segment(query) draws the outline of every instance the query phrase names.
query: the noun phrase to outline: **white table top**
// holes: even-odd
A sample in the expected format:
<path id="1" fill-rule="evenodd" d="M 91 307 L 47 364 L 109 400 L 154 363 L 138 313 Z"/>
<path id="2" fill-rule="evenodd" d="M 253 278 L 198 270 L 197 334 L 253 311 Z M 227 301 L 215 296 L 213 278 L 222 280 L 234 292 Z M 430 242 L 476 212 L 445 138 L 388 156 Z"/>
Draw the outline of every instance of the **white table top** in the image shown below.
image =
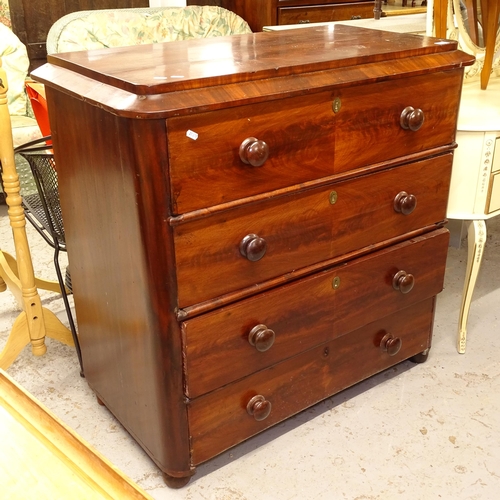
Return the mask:
<path id="1" fill-rule="evenodd" d="M 500 77 L 492 75 L 486 90 L 481 90 L 479 80 L 464 83 L 457 127 L 459 131 L 478 131 L 482 132 L 495 131 L 500 131 Z"/>

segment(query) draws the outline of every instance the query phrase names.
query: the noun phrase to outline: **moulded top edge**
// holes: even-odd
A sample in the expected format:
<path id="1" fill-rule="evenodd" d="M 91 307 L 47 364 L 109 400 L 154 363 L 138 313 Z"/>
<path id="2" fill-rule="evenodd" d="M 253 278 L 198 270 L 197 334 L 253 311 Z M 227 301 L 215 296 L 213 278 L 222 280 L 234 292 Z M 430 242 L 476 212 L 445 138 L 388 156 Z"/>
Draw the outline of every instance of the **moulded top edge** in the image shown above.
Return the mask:
<path id="1" fill-rule="evenodd" d="M 457 45 L 455 41 L 334 24 L 325 26 L 190 40 L 48 55 L 48 63 L 63 67 L 101 83 L 139 95 L 150 95 L 257 80 L 359 65 L 456 50 Z M 33 75 L 36 79 L 38 70 L 34 70 Z"/>

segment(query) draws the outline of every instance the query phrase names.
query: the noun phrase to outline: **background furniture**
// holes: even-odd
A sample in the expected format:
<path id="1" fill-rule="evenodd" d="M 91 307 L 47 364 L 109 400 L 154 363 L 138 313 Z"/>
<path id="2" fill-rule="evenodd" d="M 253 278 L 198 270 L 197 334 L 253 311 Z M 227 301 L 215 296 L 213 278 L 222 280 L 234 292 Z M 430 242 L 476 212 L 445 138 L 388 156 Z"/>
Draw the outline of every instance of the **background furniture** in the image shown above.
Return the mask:
<path id="1" fill-rule="evenodd" d="M 468 259 L 459 322 L 459 330 L 457 348 L 460 353 L 464 353 L 466 348 L 467 324 L 471 302 L 487 239 L 487 230 L 485 221 L 500 214 L 500 78 L 492 78 L 486 90 L 481 90 L 476 81 L 467 83 L 463 88 L 458 124 L 457 140 L 458 146 L 455 154 L 447 213 L 448 218 L 468 221 Z"/>
<path id="2" fill-rule="evenodd" d="M 28 163 L 31 169 L 37 189 L 36 193 L 24 195 L 22 204 L 25 210 L 25 216 L 41 236 L 54 250 L 54 265 L 70 328 L 81 370 L 80 373 L 83 377 L 84 371 L 78 337 L 72 311 L 68 299 L 68 294 L 71 290 L 71 281 L 68 269 L 66 269 L 66 281 L 63 277 L 59 262 L 59 255 L 61 251 L 66 252 L 65 232 L 60 204 L 56 166 L 51 145 L 51 138 L 49 136 L 16 148 L 15 153 L 23 157 Z"/>
<path id="3" fill-rule="evenodd" d="M 426 14 L 421 14 L 407 15 L 389 16 L 378 19 L 373 18 L 356 20 L 337 21 L 330 23 L 298 24 L 294 25 L 288 25 L 268 26 L 264 27 L 264 31 L 275 31 L 291 29 L 307 28 L 313 26 L 341 24 L 379 30 L 403 33 L 409 33 L 422 35 L 426 35 L 427 25 L 427 21 Z"/>
<path id="4" fill-rule="evenodd" d="M 56 498 L 70 498 L 74 500 L 108 500 L 112 499 L 135 500 L 153 500 L 148 495 L 66 425 L 0 369 L 0 439 L 2 443 L 0 454 L 0 481 L 3 499 L 35 498 L 39 500 L 52 500 Z"/>
<path id="5" fill-rule="evenodd" d="M 51 55 L 49 63 L 32 74 L 45 85 L 54 144 L 86 379 L 98 397 L 131 433 L 162 470 L 168 485 L 185 485 L 197 465 L 338 391 L 406 359 L 424 360 L 430 347 L 436 294 L 442 289 L 448 243 L 445 217 L 463 69 L 473 58 L 456 50 L 456 43 L 338 25 L 334 32 L 325 27 Z"/>
<path id="6" fill-rule="evenodd" d="M 500 68 L 500 2 L 496 0 L 461 0 L 434 0 L 432 6 L 434 30 L 435 36 L 458 40 L 461 49 L 475 56 L 476 60 L 474 64 L 466 70 L 465 75 L 466 80 L 480 78 L 480 85 L 482 89 L 486 89 L 492 72 L 497 72 Z M 480 16 L 478 13 L 480 4 Z"/>
<path id="7" fill-rule="evenodd" d="M 30 71 L 36 67 L 46 62 L 46 39 L 49 28 L 60 18 L 67 14 L 78 10 L 127 8 L 132 7 L 149 7 L 149 0 L 38 0 L 34 2 L 30 0 L 8 0 L 10 7 L 10 15 L 12 22 L 12 29 L 17 35 L 27 48 L 30 64 Z"/>
<path id="8" fill-rule="evenodd" d="M 34 273 L 25 227 L 26 223 L 20 192 L 19 178 L 15 166 L 11 124 L 7 103 L 8 80 L 2 66 L 0 57 L 0 161 L 2 174 L 3 188 L 6 195 L 6 202 L 9 207 L 9 217 L 12 229 L 15 246 L 17 261 L 10 255 L 0 250 L 0 293 L 8 288 L 16 297 L 22 311 L 15 321 L 6 344 L 0 354 L 0 367 L 5 369 L 10 365 L 25 346 L 31 342 L 33 355 L 42 355 L 46 352 L 45 335 L 54 338 L 69 345 L 73 344 L 70 332 L 49 309 L 42 307 L 37 287 L 56 291 L 60 291 L 57 284 L 36 279 Z"/>
<path id="9" fill-rule="evenodd" d="M 7 94 L 11 128 L 14 144 L 16 146 L 40 137 L 41 133 L 36 121 L 30 112 L 30 109 L 25 89 L 25 84 L 29 63 L 25 46 L 13 32 L 4 24 L 0 22 L 0 56 L 2 60 L 3 67 L 9 80 L 9 90 Z"/>
<path id="10" fill-rule="evenodd" d="M 322 22 L 359 18 L 369 18 L 374 16 L 374 1 L 358 0 L 316 0 L 309 2 L 302 0 L 220 0 L 220 5 L 225 8 L 237 13 L 248 22 L 252 31 L 261 31 L 264 26 Z"/>
<path id="11" fill-rule="evenodd" d="M 62 17 L 50 28 L 47 38 L 47 50 L 49 54 L 72 51 L 124 46 L 201 38 L 224 36 L 251 32 L 247 23 L 240 17 L 234 13 L 220 7 L 208 6 L 192 6 L 190 7 L 165 7 L 142 9 L 125 9 L 82 11 L 75 12 Z"/>

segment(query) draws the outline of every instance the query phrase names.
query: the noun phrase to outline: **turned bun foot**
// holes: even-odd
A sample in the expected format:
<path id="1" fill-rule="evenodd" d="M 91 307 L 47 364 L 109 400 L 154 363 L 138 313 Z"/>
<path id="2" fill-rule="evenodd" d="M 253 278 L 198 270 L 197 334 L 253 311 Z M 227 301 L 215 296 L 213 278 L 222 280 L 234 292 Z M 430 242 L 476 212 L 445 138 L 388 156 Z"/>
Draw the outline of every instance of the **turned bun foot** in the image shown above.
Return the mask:
<path id="1" fill-rule="evenodd" d="M 416 363 L 423 363 L 427 360 L 429 353 L 429 348 L 421 353 L 417 354 L 409 359 L 413 362 Z"/>
<path id="2" fill-rule="evenodd" d="M 164 472 L 163 474 L 163 478 L 167 486 L 173 489 L 177 489 L 181 488 L 187 484 L 190 480 L 192 476 L 176 477 L 172 476 Z"/>

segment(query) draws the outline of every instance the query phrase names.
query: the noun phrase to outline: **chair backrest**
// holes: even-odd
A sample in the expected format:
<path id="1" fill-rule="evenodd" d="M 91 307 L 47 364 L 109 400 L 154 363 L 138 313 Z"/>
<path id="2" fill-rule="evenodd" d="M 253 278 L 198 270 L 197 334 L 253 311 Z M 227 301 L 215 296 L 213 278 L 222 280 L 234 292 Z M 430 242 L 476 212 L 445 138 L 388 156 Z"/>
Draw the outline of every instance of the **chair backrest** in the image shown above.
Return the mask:
<path id="1" fill-rule="evenodd" d="M 67 14 L 53 24 L 47 35 L 47 54 L 83 50 L 88 50 L 190 39 L 251 33 L 249 25 L 235 13 L 217 6 L 189 6 L 184 7 L 135 8 L 125 9 L 112 9 L 81 11 Z"/>
<path id="2" fill-rule="evenodd" d="M 34 216 L 45 231 L 48 231 L 52 237 L 54 245 L 61 247 L 65 247 L 65 236 L 59 196 L 57 172 L 53 152 L 51 146 L 47 144 L 50 140 L 50 136 L 38 140 L 16 148 L 15 152 L 23 157 L 29 163 L 37 188 L 37 193 L 23 197 L 23 204 L 27 211 L 27 217 Z"/>

